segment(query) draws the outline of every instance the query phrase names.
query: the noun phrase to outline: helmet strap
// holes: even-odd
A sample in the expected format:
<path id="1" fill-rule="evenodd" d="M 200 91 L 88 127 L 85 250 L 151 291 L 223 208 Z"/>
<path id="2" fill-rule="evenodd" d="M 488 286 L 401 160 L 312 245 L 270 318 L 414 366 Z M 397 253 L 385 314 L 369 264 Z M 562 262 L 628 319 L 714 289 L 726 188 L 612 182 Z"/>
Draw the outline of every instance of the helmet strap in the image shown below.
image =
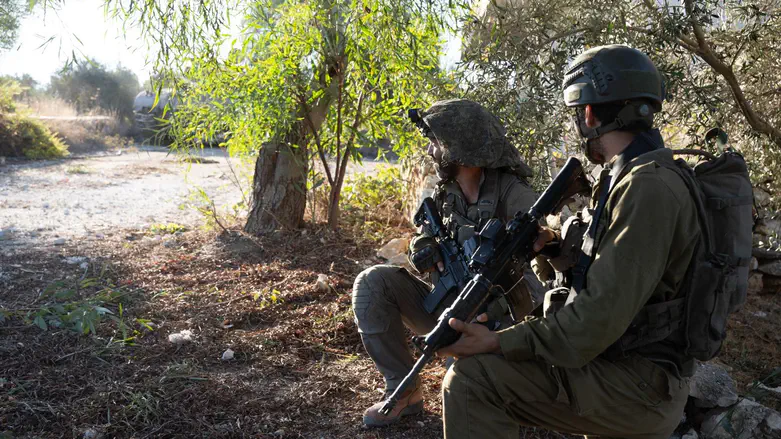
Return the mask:
<path id="1" fill-rule="evenodd" d="M 585 119 L 585 114 L 580 111 L 576 112 L 574 123 L 580 135 L 586 139 L 595 139 L 607 133 L 640 121 L 650 127 L 653 122 L 653 111 L 651 107 L 648 103 L 641 101 L 629 101 L 619 112 L 614 120 L 607 124 L 592 128 L 587 126 Z"/>

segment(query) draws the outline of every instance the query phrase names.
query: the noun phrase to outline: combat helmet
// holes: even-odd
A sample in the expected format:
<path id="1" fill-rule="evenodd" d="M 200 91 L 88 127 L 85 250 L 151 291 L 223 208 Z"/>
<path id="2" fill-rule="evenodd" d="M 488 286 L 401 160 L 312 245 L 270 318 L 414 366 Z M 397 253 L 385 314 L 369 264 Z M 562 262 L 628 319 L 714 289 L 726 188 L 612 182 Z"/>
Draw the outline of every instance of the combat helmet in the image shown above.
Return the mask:
<path id="1" fill-rule="evenodd" d="M 456 164 L 461 166 L 505 169 L 522 177 L 531 177 L 534 173 L 523 161 L 518 150 L 512 146 L 506 137 L 506 130 L 497 118 L 478 103 L 463 99 L 450 99 L 436 102 L 426 110 L 410 110 L 410 118 L 427 136 L 436 138 L 443 149 L 442 161 L 449 164 Z"/>
<path id="2" fill-rule="evenodd" d="M 639 122 L 650 127 L 653 121 L 653 113 L 660 112 L 665 94 L 663 78 L 649 57 L 637 49 L 621 45 L 609 45 L 596 47 L 586 51 L 575 58 L 565 72 L 563 91 L 565 104 L 569 107 L 580 107 L 589 104 L 600 104 L 622 102 L 627 104 L 618 114 L 615 121 L 592 130 L 586 130 L 582 127 L 578 127 L 583 137 L 593 138 L 630 124 Z"/>

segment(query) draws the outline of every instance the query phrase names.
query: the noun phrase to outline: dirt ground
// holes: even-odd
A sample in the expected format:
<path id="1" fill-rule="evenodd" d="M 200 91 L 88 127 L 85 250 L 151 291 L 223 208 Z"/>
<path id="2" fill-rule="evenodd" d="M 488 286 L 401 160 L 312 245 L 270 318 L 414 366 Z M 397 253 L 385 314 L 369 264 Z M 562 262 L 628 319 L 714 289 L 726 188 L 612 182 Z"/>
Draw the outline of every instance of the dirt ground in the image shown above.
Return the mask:
<path id="1" fill-rule="evenodd" d="M 382 381 L 362 347 L 350 310 L 350 288 L 357 273 L 379 261 L 374 255 L 379 243 L 346 226 L 340 233 L 329 232 L 320 224 L 309 224 L 302 230 L 275 233 L 259 238 L 245 236 L 236 225 L 229 232 L 189 228 L 185 232 L 149 231 L 144 218 L 128 217 L 99 239 L 74 234 L 61 245 L 53 246 L 48 235 L 19 240 L 30 232 L 21 225 L 14 240 L 0 241 L 0 330 L 0 432 L 16 438 L 103 437 L 133 438 L 174 437 L 332 438 L 442 438 L 438 389 L 445 371 L 441 364 L 430 365 L 422 374 L 427 410 L 386 429 L 362 429 L 361 412 L 381 397 Z M 751 296 L 746 307 L 732 319 L 730 337 L 719 360 L 730 368 L 744 394 L 752 381 L 766 377 L 780 363 L 781 295 Z M 107 310 L 83 336 L 72 331 L 77 310 Z M 565 438 L 556 433 L 526 429 L 519 434 L 524 438 Z M 83 308 L 65 309 L 72 320 L 54 318 L 65 303 L 78 303 Z M 410 235 L 411 229 L 387 223 L 391 234 Z M 191 339 L 177 344 L 170 339 L 189 330 Z M 317 289 L 317 275 L 327 275 L 327 289 Z M 56 189 L 57 181 L 41 188 L 41 197 Z M 23 224 L 24 211 L 17 211 L 16 224 Z M 229 348 L 234 358 L 222 360 Z M 34 317 L 42 316 L 46 331 Z"/>

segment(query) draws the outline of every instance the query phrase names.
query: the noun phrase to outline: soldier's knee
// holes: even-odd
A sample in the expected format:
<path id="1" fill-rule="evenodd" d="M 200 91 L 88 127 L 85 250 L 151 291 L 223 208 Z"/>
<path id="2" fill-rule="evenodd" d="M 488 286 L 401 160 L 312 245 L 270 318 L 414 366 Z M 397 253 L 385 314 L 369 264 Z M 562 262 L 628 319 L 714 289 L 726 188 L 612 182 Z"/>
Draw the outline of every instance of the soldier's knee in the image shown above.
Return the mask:
<path id="1" fill-rule="evenodd" d="M 380 265 L 371 267 L 363 271 L 357 276 L 353 286 L 352 299 L 352 305 L 356 323 L 359 329 L 362 334 L 374 334 L 383 332 L 387 330 L 390 323 L 390 316 L 385 308 L 383 297 L 385 286 L 385 281 L 390 267 Z"/>
<path id="2" fill-rule="evenodd" d="M 449 393 L 462 393 L 467 389 L 468 385 L 481 375 L 482 366 L 476 356 L 459 359 L 449 368 L 442 383 L 442 388 L 443 398 L 446 398 Z"/>

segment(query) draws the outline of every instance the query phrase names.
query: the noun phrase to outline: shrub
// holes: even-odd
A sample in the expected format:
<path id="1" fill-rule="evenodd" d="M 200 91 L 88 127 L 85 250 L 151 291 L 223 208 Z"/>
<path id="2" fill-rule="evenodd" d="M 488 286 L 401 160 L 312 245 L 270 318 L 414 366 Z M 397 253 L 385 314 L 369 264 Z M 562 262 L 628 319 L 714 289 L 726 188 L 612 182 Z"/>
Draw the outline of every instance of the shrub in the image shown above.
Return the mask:
<path id="1" fill-rule="evenodd" d="M 0 156 L 19 157 L 25 157 L 31 159 L 51 159 L 66 156 L 68 152 L 66 145 L 41 122 L 21 115 L 0 116 Z"/>
<path id="2" fill-rule="evenodd" d="M 399 167 L 380 167 L 375 175 L 359 173 L 348 177 L 343 188 L 341 201 L 343 211 L 342 226 L 353 230 L 356 235 L 377 242 L 383 241 L 392 235 L 398 235 L 398 227 L 407 228 L 409 224 L 403 211 L 404 187 Z"/>

